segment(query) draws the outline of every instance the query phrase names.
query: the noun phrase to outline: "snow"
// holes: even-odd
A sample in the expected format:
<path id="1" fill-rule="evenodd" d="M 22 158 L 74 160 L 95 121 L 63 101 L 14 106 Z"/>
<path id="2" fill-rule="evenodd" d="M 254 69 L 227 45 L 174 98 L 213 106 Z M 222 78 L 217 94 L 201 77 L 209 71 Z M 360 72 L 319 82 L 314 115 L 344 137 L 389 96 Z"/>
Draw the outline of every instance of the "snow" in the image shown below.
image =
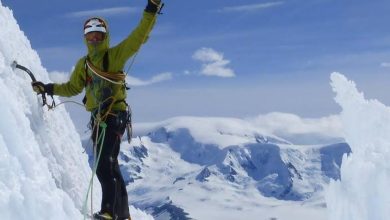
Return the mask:
<path id="1" fill-rule="evenodd" d="M 350 81 L 343 75 L 339 73 L 333 73 L 331 76 L 333 89 L 336 94 L 335 101 L 342 107 L 341 118 L 344 129 L 344 137 L 351 147 L 353 153 L 348 156 L 344 155 L 341 167 L 341 181 L 332 181 L 329 186 L 326 198 L 328 209 L 329 219 L 334 220 L 384 220 L 389 218 L 390 214 L 390 195 L 387 191 L 390 181 L 390 166 L 388 162 L 390 158 L 390 108 L 381 103 L 377 100 L 366 100 L 363 93 L 358 91 L 354 82 Z"/>
<path id="2" fill-rule="evenodd" d="M 42 66 L 37 53 L 32 49 L 28 40 L 20 30 L 10 10 L 4 7 L 0 7 L 0 21 L 2 28 L 0 35 L 0 82 L 2 98 L 0 102 L 1 106 L 1 123 L 0 127 L 2 167 L 0 174 L 1 189 L 2 193 L 0 211 L 9 219 L 35 219 L 48 218 L 55 216 L 61 219 L 71 218 L 72 219 L 81 218 L 81 210 L 90 173 L 85 155 L 77 134 L 67 112 L 60 107 L 54 111 L 43 110 L 40 103 L 30 86 L 31 80 L 26 73 L 19 70 L 12 70 L 10 64 L 15 60 L 31 69 L 37 78 L 44 81 L 48 81 L 48 74 Z"/>
<path id="3" fill-rule="evenodd" d="M 254 140 L 260 136 L 267 135 L 267 137 L 277 140 L 281 142 L 286 142 L 286 141 L 268 132 L 260 126 L 257 126 L 252 122 L 241 119 L 235 118 L 211 117 L 177 117 L 156 123 L 142 123 L 136 124 L 136 135 L 146 135 L 144 134 L 155 128 L 159 128 L 163 127 L 167 130 L 163 132 L 169 132 L 174 131 L 180 128 L 186 128 L 192 137 L 196 139 L 199 143 L 206 144 L 215 145 L 222 149 L 228 146 L 242 144 L 248 142 L 248 140 Z M 248 139 L 248 134 L 250 138 Z"/>
<path id="4" fill-rule="evenodd" d="M 162 122 L 150 123 L 137 123 L 133 126 L 138 137 L 133 139 L 131 144 L 124 144 L 121 154 L 121 169 L 125 174 L 132 205 L 153 212 L 156 219 L 171 219 L 178 216 L 182 219 L 190 218 L 206 220 L 218 218 L 229 219 L 267 220 L 272 219 L 284 220 L 299 219 L 327 219 L 323 190 L 331 178 L 339 178 L 338 168 L 342 155 L 350 149 L 345 143 L 297 145 L 273 135 L 269 126 L 262 126 L 252 119 L 191 117 L 175 117 Z M 302 123 L 310 122 L 311 128 L 306 128 L 307 133 L 317 132 L 317 136 L 331 137 L 333 131 L 323 128 L 314 128 L 315 123 L 326 124 L 325 119 L 315 120 L 301 119 Z M 285 132 L 286 136 L 293 136 L 294 132 Z M 334 134 L 330 139 L 341 139 Z M 282 120 L 278 117 L 273 116 L 275 120 Z M 328 126 L 330 130 L 336 126 Z M 301 129 L 301 135 L 306 133 Z"/>
<path id="5" fill-rule="evenodd" d="M 0 103 L 0 207 L 1 219 L 84 219 L 81 212 L 85 199 L 88 185 L 91 175 L 87 155 L 81 143 L 80 138 L 67 112 L 63 106 L 59 106 L 53 112 L 41 106 L 42 100 L 33 92 L 30 84 L 31 80 L 27 74 L 20 70 L 11 68 L 11 64 L 14 60 L 30 69 L 38 80 L 50 83 L 47 71 L 43 68 L 38 54 L 33 50 L 29 41 L 19 27 L 10 9 L 2 6 L 0 1 L 0 92 L 1 96 Z M 94 200 L 93 208 L 100 207 L 100 187 L 96 178 L 93 196 Z M 131 207 L 138 219 L 151 219 L 153 218 Z"/>

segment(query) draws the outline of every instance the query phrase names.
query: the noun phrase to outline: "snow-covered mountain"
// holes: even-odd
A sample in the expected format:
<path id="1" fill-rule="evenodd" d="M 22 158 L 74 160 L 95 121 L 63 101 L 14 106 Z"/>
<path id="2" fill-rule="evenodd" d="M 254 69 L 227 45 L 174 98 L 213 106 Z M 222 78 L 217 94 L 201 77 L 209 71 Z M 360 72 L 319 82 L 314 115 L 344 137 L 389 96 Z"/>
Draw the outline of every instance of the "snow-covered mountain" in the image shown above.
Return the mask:
<path id="1" fill-rule="evenodd" d="M 123 143 L 121 155 L 121 168 L 125 175 L 131 202 L 136 207 L 147 210 L 154 215 L 155 219 L 213 219 L 220 217 L 227 219 L 286 219 L 286 213 L 278 213 L 274 214 L 264 211 L 268 207 L 288 207 L 292 204 L 300 205 L 308 203 L 301 213 L 295 213 L 295 219 L 304 218 L 311 212 L 320 213 L 324 211 L 324 201 L 321 197 L 324 187 L 332 179 L 340 179 L 339 167 L 343 155 L 350 153 L 350 147 L 345 143 L 339 143 L 319 145 L 297 145 L 271 134 L 266 134 L 264 127 L 258 127 L 255 123 L 245 120 L 230 118 L 213 118 L 177 117 L 160 123 L 150 124 L 137 124 L 139 137 L 134 139 L 131 145 Z M 322 215 L 323 220 L 327 216 Z"/>

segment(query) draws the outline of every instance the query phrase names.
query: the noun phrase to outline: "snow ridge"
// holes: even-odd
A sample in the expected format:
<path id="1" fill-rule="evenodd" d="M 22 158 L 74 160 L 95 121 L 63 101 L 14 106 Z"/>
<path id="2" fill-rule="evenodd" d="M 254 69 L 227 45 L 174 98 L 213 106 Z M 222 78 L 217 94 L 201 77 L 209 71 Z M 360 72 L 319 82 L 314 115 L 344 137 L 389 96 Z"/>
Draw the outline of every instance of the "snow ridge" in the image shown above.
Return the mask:
<path id="1" fill-rule="evenodd" d="M 0 25 L 3 29 L 0 33 L 0 89 L 2 96 L 0 100 L 1 109 L 0 140 L 0 194 L 0 210 L 3 219 L 48 219 L 55 215 L 58 219 L 81 219 L 80 211 L 85 194 L 90 173 L 86 155 L 82 153 L 83 149 L 80 142 L 80 137 L 76 132 L 67 112 L 62 106 L 53 111 L 48 111 L 41 106 L 41 101 L 32 90 L 30 85 L 31 80 L 26 73 L 19 70 L 13 70 L 10 65 L 15 60 L 29 68 L 35 75 L 37 79 L 47 82 L 49 81 L 47 72 L 42 66 L 38 54 L 32 49 L 28 40 L 17 24 L 10 9 L 0 5 Z"/>
<path id="2" fill-rule="evenodd" d="M 88 156 L 81 143 L 80 137 L 63 105 L 57 107 L 52 111 L 42 106 L 42 100 L 32 90 L 30 77 L 24 72 L 18 69 L 12 69 L 11 64 L 15 61 L 31 70 L 38 81 L 50 82 L 47 71 L 43 68 L 38 54 L 33 50 L 29 41 L 19 27 L 10 9 L 3 6 L 0 0 L 0 92 L 1 96 L 0 105 L 0 205 L 1 219 L 54 219 L 84 219 L 81 210 L 84 203 L 91 174 L 91 170 L 88 163 Z M 93 207 L 95 212 L 100 206 L 101 191 L 98 180 L 94 178 Z M 153 220 L 153 217 L 135 208 L 130 206 L 132 218 Z M 92 206 L 88 200 L 88 209 Z"/>
<path id="3" fill-rule="evenodd" d="M 363 93 L 359 92 L 356 87 L 355 83 L 349 80 L 343 75 L 339 73 L 332 73 L 331 78 L 331 84 L 336 95 L 335 100 L 342 107 L 341 118 L 344 129 L 344 137 L 351 148 L 353 153 L 348 156 L 344 155 L 341 167 L 341 181 L 332 181 L 328 189 L 326 198 L 328 207 L 329 219 L 334 220 L 386 220 L 390 215 L 390 194 L 386 193 L 390 182 L 390 165 L 388 162 L 390 159 L 390 108 L 381 103 L 377 100 L 366 100 Z"/>

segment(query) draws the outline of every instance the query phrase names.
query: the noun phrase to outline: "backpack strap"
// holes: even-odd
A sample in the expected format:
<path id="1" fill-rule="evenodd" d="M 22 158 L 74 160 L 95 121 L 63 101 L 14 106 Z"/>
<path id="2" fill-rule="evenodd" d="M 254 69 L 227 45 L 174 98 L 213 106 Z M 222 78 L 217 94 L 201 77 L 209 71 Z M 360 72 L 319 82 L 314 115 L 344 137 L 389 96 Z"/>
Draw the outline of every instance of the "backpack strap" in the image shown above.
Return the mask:
<path id="1" fill-rule="evenodd" d="M 109 65 L 108 52 L 109 51 L 106 51 L 103 57 L 103 70 L 104 72 L 108 72 Z"/>
<path id="2" fill-rule="evenodd" d="M 88 73 L 88 69 L 87 60 L 89 60 L 89 57 L 87 56 L 85 56 L 84 61 L 84 69 L 85 79 L 85 83 L 84 87 L 87 87 L 91 82 L 92 84 L 92 78 Z"/>

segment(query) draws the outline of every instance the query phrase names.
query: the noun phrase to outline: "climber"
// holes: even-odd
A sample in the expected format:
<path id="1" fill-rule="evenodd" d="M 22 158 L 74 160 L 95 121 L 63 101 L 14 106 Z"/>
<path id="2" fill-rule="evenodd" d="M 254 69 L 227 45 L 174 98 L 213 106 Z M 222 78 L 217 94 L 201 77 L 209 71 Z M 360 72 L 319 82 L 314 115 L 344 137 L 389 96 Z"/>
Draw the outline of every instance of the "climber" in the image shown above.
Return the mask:
<path id="1" fill-rule="evenodd" d="M 91 117 L 92 139 L 97 152 L 100 152 L 100 158 L 97 164 L 96 174 L 101 185 L 102 193 L 101 210 L 93 215 L 94 219 L 130 219 L 128 200 L 128 196 L 125 183 L 119 168 L 118 160 L 121 138 L 124 132 L 129 119 L 129 113 L 127 110 L 125 76 L 123 69 L 126 63 L 138 50 L 146 40 L 156 20 L 157 13 L 161 7 L 161 0 L 148 0 L 142 19 L 138 25 L 128 37 L 114 47 L 109 48 L 109 33 L 108 26 L 105 20 L 99 17 L 94 17 L 87 20 L 84 25 L 84 38 L 88 51 L 87 55 L 79 59 L 72 73 L 68 82 L 61 84 L 57 84 L 51 83 L 47 84 L 37 81 L 32 83 L 33 90 L 39 94 L 55 95 L 68 97 L 77 95 L 85 89 L 85 97 L 83 101 L 87 111 L 91 111 Z M 102 133 L 104 136 L 100 137 Z"/>

